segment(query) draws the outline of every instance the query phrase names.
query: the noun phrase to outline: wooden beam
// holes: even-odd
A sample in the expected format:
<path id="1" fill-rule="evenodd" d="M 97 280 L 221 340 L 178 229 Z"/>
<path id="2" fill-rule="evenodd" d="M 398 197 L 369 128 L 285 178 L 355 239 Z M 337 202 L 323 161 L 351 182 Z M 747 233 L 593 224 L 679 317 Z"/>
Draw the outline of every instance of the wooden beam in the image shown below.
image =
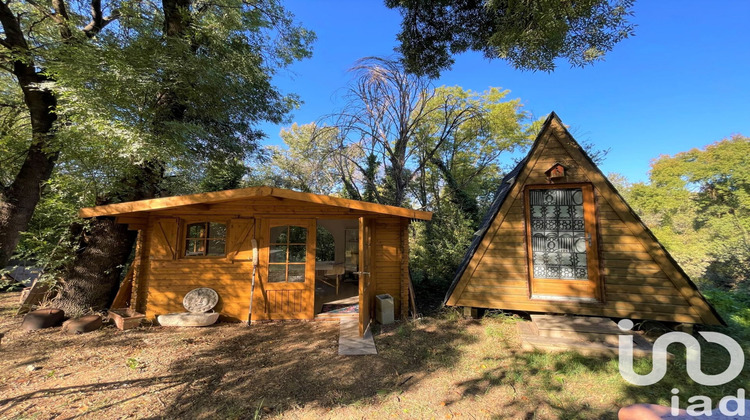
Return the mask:
<path id="1" fill-rule="evenodd" d="M 147 215 L 140 215 L 136 216 L 132 215 L 123 215 L 115 217 L 115 223 L 120 224 L 140 224 L 147 223 L 148 219 Z"/>
<path id="2" fill-rule="evenodd" d="M 82 208 L 79 212 L 79 216 L 84 218 L 100 216 L 110 216 L 122 214 L 162 210 L 195 205 L 206 205 L 256 197 L 272 197 L 280 199 L 286 199 L 348 209 L 421 220 L 431 220 L 432 212 L 421 211 L 329 196 L 306 193 L 277 188 L 265 187 L 248 188 L 153 199 L 119 203 L 101 206 Z"/>
<path id="3" fill-rule="evenodd" d="M 249 188 L 205 193 L 143 200 L 112 204 L 108 205 L 84 208 L 79 211 L 79 216 L 84 218 L 91 217 L 158 210 L 197 204 L 215 203 L 234 200 L 244 198 L 266 196 L 270 194 L 271 188 L 267 187 L 254 187 Z"/>

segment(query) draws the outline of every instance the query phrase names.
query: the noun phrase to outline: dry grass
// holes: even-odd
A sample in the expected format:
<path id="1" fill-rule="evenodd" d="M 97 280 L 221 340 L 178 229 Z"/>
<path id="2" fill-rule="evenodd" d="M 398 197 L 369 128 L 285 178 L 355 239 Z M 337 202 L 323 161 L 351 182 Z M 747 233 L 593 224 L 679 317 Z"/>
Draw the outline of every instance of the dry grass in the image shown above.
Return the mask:
<path id="1" fill-rule="evenodd" d="M 619 406 L 654 396 L 628 386 L 618 375 L 616 361 L 565 354 L 552 355 L 520 353 L 515 321 L 505 317 L 491 317 L 476 321 L 429 317 L 421 322 L 392 325 L 376 333 L 377 356 L 343 357 L 337 355 L 338 323 L 282 323 L 247 326 L 230 324 L 200 329 L 141 328 L 123 332 L 110 327 L 81 336 L 66 336 L 56 329 L 25 333 L 18 329 L 21 319 L 12 316 L 18 293 L 0 294 L 0 331 L 5 333 L 0 349 L 0 418 L 258 418 L 436 418 L 515 418 L 524 419 L 613 418 Z"/>

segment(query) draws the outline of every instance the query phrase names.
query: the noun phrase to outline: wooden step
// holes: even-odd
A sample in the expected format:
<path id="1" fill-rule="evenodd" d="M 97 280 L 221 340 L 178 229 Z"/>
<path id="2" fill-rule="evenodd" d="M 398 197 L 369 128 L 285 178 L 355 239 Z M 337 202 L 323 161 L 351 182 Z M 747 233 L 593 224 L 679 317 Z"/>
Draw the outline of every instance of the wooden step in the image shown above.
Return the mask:
<path id="1" fill-rule="evenodd" d="M 527 351 L 546 351 L 557 352 L 572 351 L 587 356 L 598 356 L 617 357 L 619 352 L 618 346 L 605 343 L 587 342 L 574 339 L 537 336 L 522 336 L 522 350 Z M 651 350 L 642 348 L 635 346 L 633 352 L 634 356 L 639 357 L 651 356 Z"/>
<path id="2" fill-rule="evenodd" d="M 615 322 L 608 318 L 571 316 L 539 315 L 531 315 L 532 322 L 519 323 L 522 341 L 522 349 L 529 351 L 537 350 L 552 351 L 574 351 L 586 355 L 595 355 L 614 356 L 618 355 L 619 335 L 631 335 L 635 344 L 634 351 L 635 356 L 647 356 L 651 354 L 652 344 L 634 331 L 621 331 Z"/>
<path id="3" fill-rule="evenodd" d="M 650 348 L 650 343 L 640 335 L 632 331 L 624 331 L 619 328 L 615 322 L 608 318 L 571 316 L 539 315 L 531 315 L 532 321 L 539 336 L 555 338 L 568 338 L 582 341 L 598 343 L 604 343 L 617 346 L 619 342 L 619 335 L 633 335 L 635 344 L 643 348 Z"/>
<path id="4" fill-rule="evenodd" d="M 616 323 L 609 318 L 591 317 L 565 316 L 543 315 L 531 315 L 532 322 L 541 330 L 554 330 L 605 334 L 618 334 L 625 333 L 620 330 Z"/>

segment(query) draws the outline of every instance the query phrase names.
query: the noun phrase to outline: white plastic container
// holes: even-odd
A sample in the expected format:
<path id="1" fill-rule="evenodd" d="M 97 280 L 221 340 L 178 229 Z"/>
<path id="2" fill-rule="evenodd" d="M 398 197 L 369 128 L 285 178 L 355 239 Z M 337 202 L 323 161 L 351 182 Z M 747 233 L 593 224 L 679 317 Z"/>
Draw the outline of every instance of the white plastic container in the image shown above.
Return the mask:
<path id="1" fill-rule="evenodd" d="M 392 296 L 388 294 L 381 294 L 376 296 L 376 319 L 380 324 L 385 325 L 392 324 L 394 321 L 394 300 Z"/>

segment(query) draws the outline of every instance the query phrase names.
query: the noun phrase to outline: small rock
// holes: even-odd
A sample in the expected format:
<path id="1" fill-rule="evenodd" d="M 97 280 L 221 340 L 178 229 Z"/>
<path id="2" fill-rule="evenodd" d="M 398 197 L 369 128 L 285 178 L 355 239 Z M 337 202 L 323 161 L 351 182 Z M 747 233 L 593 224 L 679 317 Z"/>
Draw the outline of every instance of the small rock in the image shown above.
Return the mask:
<path id="1" fill-rule="evenodd" d="M 28 364 L 30 365 L 27 365 L 26 369 L 28 372 L 32 372 L 40 369 L 40 368 L 32 364 Z"/>

